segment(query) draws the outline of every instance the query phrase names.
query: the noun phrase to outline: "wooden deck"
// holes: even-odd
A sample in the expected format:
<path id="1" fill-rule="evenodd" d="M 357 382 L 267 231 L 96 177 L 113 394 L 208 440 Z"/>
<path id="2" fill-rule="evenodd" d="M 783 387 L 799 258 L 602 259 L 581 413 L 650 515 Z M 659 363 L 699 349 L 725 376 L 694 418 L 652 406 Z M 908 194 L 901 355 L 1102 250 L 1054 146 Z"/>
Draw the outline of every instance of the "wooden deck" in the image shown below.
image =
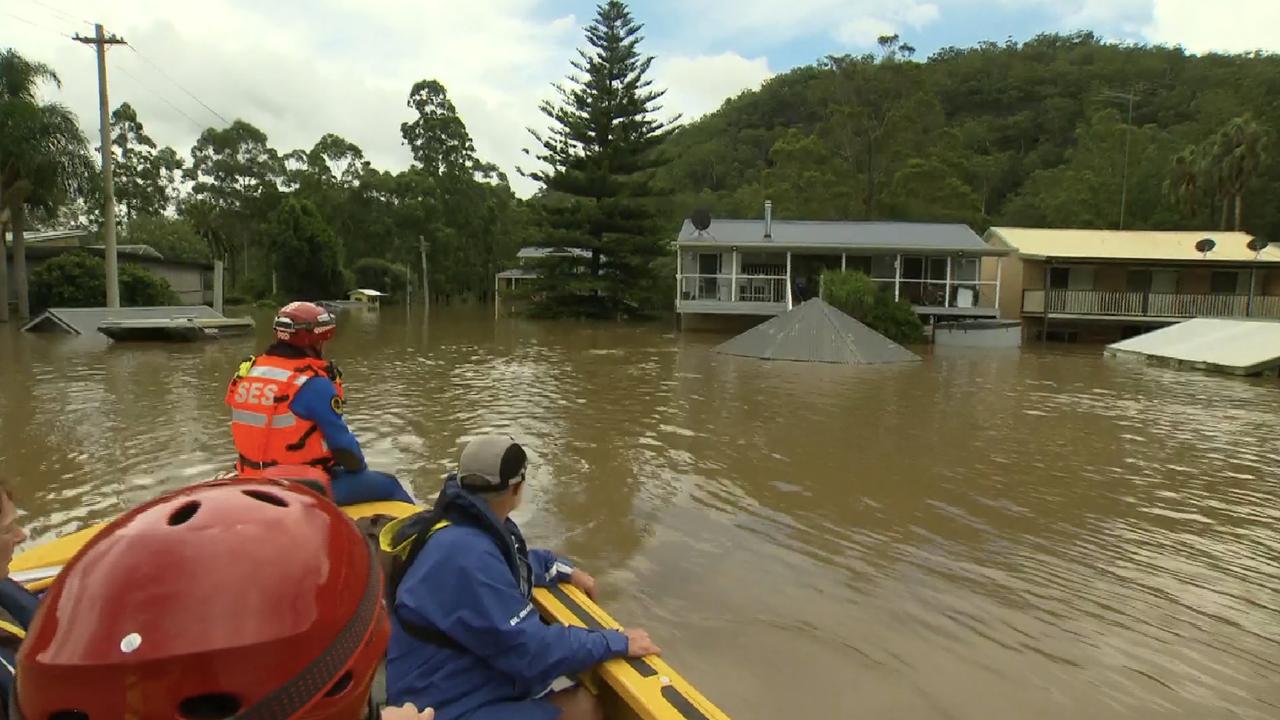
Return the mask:
<path id="1" fill-rule="evenodd" d="M 737 301 L 732 302 L 713 300 L 682 300 L 677 303 L 677 312 L 684 314 L 716 314 L 774 316 L 787 311 L 787 303 Z"/>

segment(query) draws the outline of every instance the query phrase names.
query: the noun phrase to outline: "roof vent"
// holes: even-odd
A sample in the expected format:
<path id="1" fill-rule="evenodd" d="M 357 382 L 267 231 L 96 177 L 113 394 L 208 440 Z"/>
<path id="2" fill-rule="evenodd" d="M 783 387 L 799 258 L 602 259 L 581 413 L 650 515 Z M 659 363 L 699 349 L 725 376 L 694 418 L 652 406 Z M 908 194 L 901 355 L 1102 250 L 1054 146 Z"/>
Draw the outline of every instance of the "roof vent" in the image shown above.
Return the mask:
<path id="1" fill-rule="evenodd" d="M 772 239 L 772 204 L 771 200 L 766 200 L 764 204 L 764 239 Z"/>

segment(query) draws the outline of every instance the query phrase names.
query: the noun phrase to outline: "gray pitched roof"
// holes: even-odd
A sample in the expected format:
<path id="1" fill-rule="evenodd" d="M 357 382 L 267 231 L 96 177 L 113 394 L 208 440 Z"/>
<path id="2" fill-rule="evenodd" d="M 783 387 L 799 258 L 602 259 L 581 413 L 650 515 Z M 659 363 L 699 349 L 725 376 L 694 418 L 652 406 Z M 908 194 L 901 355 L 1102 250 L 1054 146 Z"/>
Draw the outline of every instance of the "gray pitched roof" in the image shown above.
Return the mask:
<path id="1" fill-rule="evenodd" d="M 577 248 L 553 247 L 531 246 L 522 248 L 517 252 L 517 258 L 524 259 L 534 259 L 559 256 L 576 256 L 582 258 L 589 258 L 592 254 L 585 249 Z"/>
<path id="2" fill-rule="evenodd" d="M 784 360 L 854 364 L 869 364 L 918 361 L 918 356 L 820 299 L 814 298 L 739 335 L 715 348 L 715 352 L 772 360 Z"/>
<path id="3" fill-rule="evenodd" d="M 103 308 L 51 308 L 33 319 L 21 329 L 25 331 L 61 330 L 68 333 L 86 335 L 92 334 L 100 323 L 107 319 L 126 320 L 149 320 L 191 317 L 197 319 L 225 319 L 209 306 L 199 305 L 197 306 L 162 306 L 128 307 L 115 309 Z"/>
<path id="4" fill-rule="evenodd" d="M 687 218 L 680 229 L 678 244 L 752 246 L 753 251 L 765 246 L 775 246 L 783 249 L 796 247 L 858 250 L 863 249 L 889 249 L 897 251 L 928 250 L 994 255 L 1007 254 L 1009 250 L 988 245 L 968 226 L 960 224 L 870 221 L 803 221 L 773 220 L 771 227 L 771 238 L 764 238 L 764 220 L 715 219 L 707 231 L 697 231 Z"/>

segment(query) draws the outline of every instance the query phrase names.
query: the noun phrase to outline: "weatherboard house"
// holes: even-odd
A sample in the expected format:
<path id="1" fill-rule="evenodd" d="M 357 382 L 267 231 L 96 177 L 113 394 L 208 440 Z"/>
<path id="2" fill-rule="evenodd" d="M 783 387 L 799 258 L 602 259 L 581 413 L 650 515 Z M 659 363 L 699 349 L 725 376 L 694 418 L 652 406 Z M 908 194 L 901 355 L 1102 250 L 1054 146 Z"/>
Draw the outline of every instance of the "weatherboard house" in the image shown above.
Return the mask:
<path id="1" fill-rule="evenodd" d="M 984 265 L 983 277 L 1002 277 L 998 303 L 1001 318 L 1022 321 L 1025 339 L 1110 342 L 1197 317 L 1280 321 L 1280 248 L 1244 232 L 1061 229 L 996 226 L 987 231 L 985 240 L 1009 253 Z"/>
<path id="2" fill-rule="evenodd" d="M 676 239 L 676 310 L 682 322 L 714 320 L 725 316 L 764 317 L 779 315 L 820 294 L 820 275 L 826 269 L 860 270 L 897 299 L 908 301 L 923 319 L 996 318 L 1000 287 L 999 264 L 991 264 L 998 272 L 991 278 L 983 277 L 982 258 L 999 258 L 1011 250 L 986 243 L 970 228 L 960 224 L 876 221 L 817 221 L 773 220 L 772 202 L 765 202 L 763 219 L 712 219 L 706 211 L 698 211 L 685 220 Z"/>

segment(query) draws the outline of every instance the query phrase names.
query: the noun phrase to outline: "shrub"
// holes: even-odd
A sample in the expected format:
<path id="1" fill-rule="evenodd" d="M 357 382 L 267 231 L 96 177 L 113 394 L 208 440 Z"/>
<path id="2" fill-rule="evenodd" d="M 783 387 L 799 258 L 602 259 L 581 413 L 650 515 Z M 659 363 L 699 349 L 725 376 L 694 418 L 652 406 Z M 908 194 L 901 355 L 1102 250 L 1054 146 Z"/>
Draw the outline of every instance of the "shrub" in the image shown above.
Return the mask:
<path id="1" fill-rule="evenodd" d="M 904 344 L 920 343 L 924 340 L 924 325 L 908 302 L 895 300 L 888 291 L 879 287 L 864 273 L 829 270 L 822 274 L 822 296 L 825 301 L 897 343 Z"/>

